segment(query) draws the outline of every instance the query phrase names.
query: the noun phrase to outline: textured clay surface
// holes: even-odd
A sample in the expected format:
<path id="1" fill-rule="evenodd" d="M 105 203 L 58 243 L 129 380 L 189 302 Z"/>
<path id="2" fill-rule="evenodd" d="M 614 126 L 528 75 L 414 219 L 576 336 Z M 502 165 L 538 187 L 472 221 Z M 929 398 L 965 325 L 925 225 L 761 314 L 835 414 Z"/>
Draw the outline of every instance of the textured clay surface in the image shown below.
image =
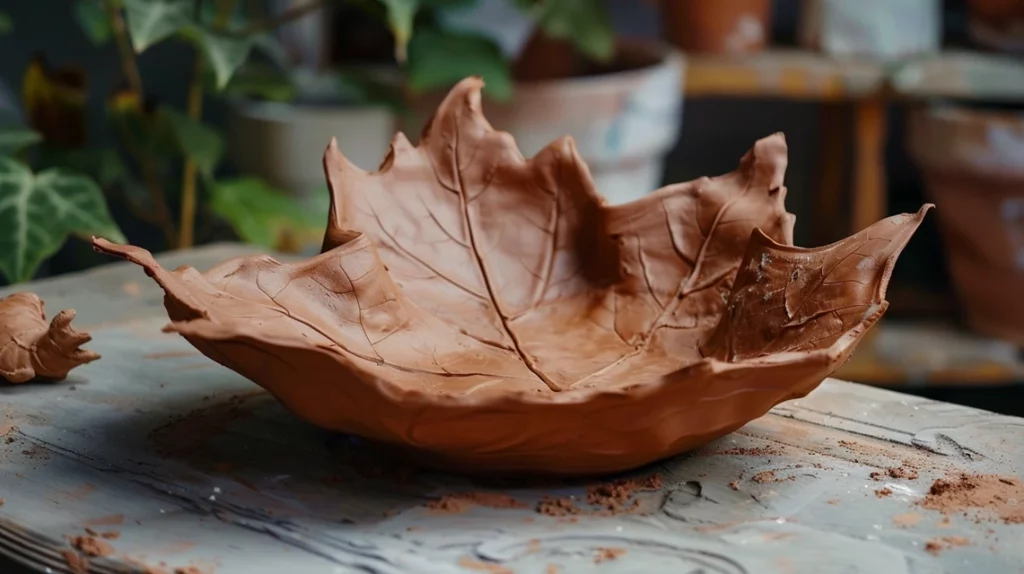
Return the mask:
<path id="1" fill-rule="evenodd" d="M 11 383 L 22 383 L 33 379 L 64 380 L 72 368 L 101 358 L 97 354 L 79 347 L 91 340 L 90 334 L 77 332 L 69 325 L 75 316 L 75 310 L 63 310 L 47 325 L 42 300 L 33 293 L 16 293 L 0 300 L 0 378 Z"/>
<path id="2" fill-rule="evenodd" d="M 398 445 L 427 463 L 461 471 L 584 474 L 624 470 L 690 449 L 736 429 L 782 401 L 807 394 L 847 358 L 859 338 L 885 311 L 884 293 L 894 262 L 928 210 L 888 218 L 836 244 L 808 250 L 791 246 L 794 217 L 784 210 L 786 145 L 781 134 L 758 141 L 732 174 L 668 186 L 628 205 L 606 206 L 569 138 L 556 141 L 531 159 L 523 159 L 510 135 L 492 130 L 481 111 L 481 80 L 469 78 L 449 92 L 415 148 L 399 133 L 378 172 L 366 173 L 345 160 L 332 142 L 323 158 L 333 201 L 321 255 L 286 265 L 266 256 L 229 260 L 203 274 L 190 267 L 164 271 L 146 250 L 95 239 L 96 249 L 138 263 L 165 289 L 170 331 L 180 333 L 202 353 L 265 387 L 298 415 L 320 426 Z"/>

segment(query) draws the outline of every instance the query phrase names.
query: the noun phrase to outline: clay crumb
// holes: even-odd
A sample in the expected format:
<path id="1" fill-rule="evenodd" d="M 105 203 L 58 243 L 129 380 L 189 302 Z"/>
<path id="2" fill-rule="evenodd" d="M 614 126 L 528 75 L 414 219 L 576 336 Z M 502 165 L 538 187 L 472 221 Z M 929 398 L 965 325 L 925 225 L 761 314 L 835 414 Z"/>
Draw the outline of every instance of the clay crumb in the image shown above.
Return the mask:
<path id="1" fill-rule="evenodd" d="M 118 539 L 120 536 L 120 532 L 114 531 L 105 531 L 100 533 L 100 536 L 105 539 L 112 540 Z"/>
<path id="2" fill-rule="evenodd" d="M 876 481 L 880 481 L 889 478 L 895 479 L 914 480 L 918 479 L 919 475 L 917 471 L 904 465 L 904 466 L 891 467 L 887 468 L 883 471 L 875 471 L 870 474 L 870 478 Z"/>
<path id="3" fill-rule="evenodd" d="M 535 538 L 529 540 L 526 547 L 526 552 L 532 554 L 540 552 L 542 545 L 541 541 Z"/>
<path id="4" fill-rule="evenodd" d="M 626 553 L 626 550 L 621 548 L 603 547 L 598 547 L 596 550 L 596 555 L 594 559 L 594 563 L 597 564 L 617 559 Z"/>
<path id="5" fill-rule="evenodd" d="M 837 505 L 840 503 L 840 499 L 829 499 L 827 502 L 828 504 L 833 505 Z"/>
<path id="6" fill-rule="evenodd" d="M 195 566 L 186 566 L 184 567 L 178 567 L 173 569 L 173 574 L 203 574 L 202 570 Z"/>
<path id="7" fill-rule="evenodd" d="M 735 491 L 739 491 L 739 486 L 738 481 L 733 481 L 729 483 L 728 484 L 729 488 Z"/>
<path id="8" fill-rule="evenodd" d="M 777 477 L 774 471 L 762 471 L 754 475 L 751 480 L 760 484 L 778 483 L 786 481 L 795 480 L 795 476 L 790 476 L 783 478 Z"/>
<path id="9" fill-rule="evenodd" d="M 643 478 L 633 478 L 616 480 L 611 482 L 588 485 L 586 499 L 588 504 L 598 507 L 609 513 L 614 514 L 635 510 L 639 506 L 639 502 L 633 498 L 635 492 L 660 490 L 663 486 L 661 475 L 656 473 Z"/>
<path id="10" fill-rule="evenodd" d="M 942 551 L 950 548 L 967 546 L 971 544 L 970 540 L 961 536 L 948 536 L 944 537 L 934 538 L 928 541 L 925 546 L 925 550 L 934 555 L 938 555 Z"/>
<path id="11" fill-rule="evenodd" d="M 1007 524 L 1024 524 L 1024 486 L 1018 478 L 989 475 L 973 475 L 962 473 L 954 477 L 938 479 L 933 482 L 927 495 L 917 505 L 947 514 L 958 512 L 966 515 L 972 509 L 980 512 L 974 517 L 976 521 L 986 520 L 999 520 Z"/>
<path id="12" fill-rule="evenodd" d="M 545 496 L 537 505 L 535 509 L 537 513 L 549 516 L 557 517 L 561 517 L 578 514 L 581 512 L 579 507 L 570 499 L 566 497 L 555 497 Z"/>
<path id="13" fill-rule="evenodd" d="M 887 469 L 887 473 L 890 478 L 896 479 L 915 480 L 919 478 L 918 472 L 914 469 L 903 466 L 898 467 L 891 467 Z"/>
<path id="14" fill-rule="evenodd" d="M 461 568 L 481 572 L 486 572 L 490 574 L 516 574 L 509 568 L 495 563 L 479 561 L 468 557 L 462 557 L 458 563 Z"/>
<path id="15" fill-rule="evenodd" d="M 876 497 L 880 498 L 884 498 L 889 496 L 894 492 L 889 488 L 885 487 L 885 488 L 876 489 L 875 492 Z"/>
<path id="16" fill-rule="evenodd" d="M 92 557 L 100 557 L 112 555 L 115 550 L 109 544 L 93 536 L 82 535 L 71 537 L 70 541 L 71 545 L 85 555 Z"/>
<path id="17" fill-rule="evenodd" d="M 558 566 L 553 564 L 548 564 L 545 570 L 545 574 L 560 574 L 562 569 Z"/>
<path id="18" fill-rule="evenodd" d="M 73 550 L 63 550 L 61 554 L 70 571 L 74 574 L 88 574 L 88 560 Z"/>

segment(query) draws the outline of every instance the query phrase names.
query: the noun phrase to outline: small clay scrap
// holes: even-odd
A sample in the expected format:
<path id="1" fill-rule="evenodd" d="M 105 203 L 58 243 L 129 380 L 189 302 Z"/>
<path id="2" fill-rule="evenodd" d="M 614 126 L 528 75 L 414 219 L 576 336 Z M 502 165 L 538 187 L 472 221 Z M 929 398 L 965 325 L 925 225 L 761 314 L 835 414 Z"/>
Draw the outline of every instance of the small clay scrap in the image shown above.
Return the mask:
<path id="1" fill-rule="evenodd" d="M 95 249 L 139 264 L 164 289 L 169 331 L 181 334 L 202 353 L 268 389 L 300 417 L 330 429 L 402 446 L 427 464 L 473 473 L 584 475 L 627 470 L 705 444 L 762 415 L 779 402 L 806 395 L 837 368 L 886 309 L 885 290 L 897 257 L 929 210 L 890 217 L 832 245 L 808 249 L 793 246 L 794 216 L 784 209 L 787 146 L 781 133 L 757 141 L 732 174 L 669 185 L 627 205 L 606 205 L 571 138 L 558 139 L 530 160 L 522 156 L 509 134 L 493 130 L 481 111 L 481 79 L 468 77 L 451 90 L 414 146 L 399 133 L 378 172 L 368 174 L 346 160 L 332 141 L 323 159 L 332 203 L 321 254 L 299 263 L 282 263 L 266 256 L 232 259 L 204 273 L 188 267 L 165 271 L 145 249 L 94 239 Z"/>
<path id="2" fill-rule="evenodd" d="M 43 302 L 36 294 L 24 292 L 14 294 L 0 300 L 0 378 L 12 383 L 21 383 L 35 379 L 59 381 L 65 379 L 71 369 L 101 358 L 97 353 L 79 348 L 92 339 L 89 334 L 75 331 L 70 325 L 75 315 L 75 310 L 63 310 L 47 325 Z"/>

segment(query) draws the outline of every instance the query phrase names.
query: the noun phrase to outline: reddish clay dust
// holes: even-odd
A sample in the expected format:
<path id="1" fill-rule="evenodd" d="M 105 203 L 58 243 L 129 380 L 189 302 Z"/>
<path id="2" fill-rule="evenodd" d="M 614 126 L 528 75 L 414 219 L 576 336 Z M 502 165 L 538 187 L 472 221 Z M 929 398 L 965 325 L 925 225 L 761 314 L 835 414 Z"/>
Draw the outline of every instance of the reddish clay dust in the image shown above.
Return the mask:
<path id="1" fill-rule="evenodd" d="M 914 513 L 905 513 L 893 516 L 892 520 L 895 525 L 900 528 L 909 528 L 917 525 L 921 519 L 921 515 Z"/>
<path id="2" fill-rule="evenodd" d="M 594 559 L 594 563 L 597 564 L 617 559 L 626 553 L 626 550 L 622 548 L 600 547 L 596 549 L 597 554 Z"/>
<path id="3" fill-rule="evenodd" d="M 72 550 L 62 550 L 62 556 L 71 571 L 75 574 L 88 574 L 88 560 L 83 556 Z"/>
<path id="4" fill-rule="evenodd" d="M 751 481 L 761 484 L 771 484 L 795 480 L 796 476 L 778 477 L 774 471 L 768 470 L 770 471 L 762 471 L 757 473 L 751 477 Z"/>
<path id="5" fill-rule="evenodd" d="M 886 478 L 909 480 L 915 480 L 919 478 L 917 470 L 906 465 L 902 465 L 897 467 L 890 467 L 882 471 L 876 471 L 871 473 L 870 476 L 874 481 L 880 481 Z"/>
<path id="6" fill-rule="evenodd" d="M 112 555 L 114 550 L 110 544 L 93 536 L 87 535 L 78 535 L 70 538 L 71 545 L 85 555 L 92 557 L 100 557 Z"/>
<path id="7" fill-rule="evenodd" d="M 499 509 L 522 509 L 529 508 L 529 505 L 505 494 L 484 492 L 466 492 L 462 493 L 446 495 L 437 500 L 432 501 L 426 504 L 426 508 L 441 514 L 455 514 L 464 512 L 475 506 Z"/>
<path id="8" fill-rule="evenodd" d="M 978 522 L 984 519 L 1001 521 L 1006 524 L 1024 524 L 1024 486 L 1019 478 L 993 475 L 974 475 L 962 473 L 955 476 L 936 480 L 923 500 L 917 503 L 922 507 L 939 511 L 945 514 L 959 513 L 966 514 L 973 510 L 979 511 L 975 518 Z"/>

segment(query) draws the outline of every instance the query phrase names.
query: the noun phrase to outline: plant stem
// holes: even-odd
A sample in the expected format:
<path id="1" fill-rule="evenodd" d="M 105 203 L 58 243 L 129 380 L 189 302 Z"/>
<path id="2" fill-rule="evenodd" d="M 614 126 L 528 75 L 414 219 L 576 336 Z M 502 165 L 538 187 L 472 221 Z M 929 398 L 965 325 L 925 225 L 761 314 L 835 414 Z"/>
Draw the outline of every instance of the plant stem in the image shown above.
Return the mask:
<path id="1" fill-rule="evenodd" d="M 249 36 L 274 29 L 289 22 L 296 20 L 323 8 L 327 4 L 326 0 L 311 0 L 305 4 L 291 8 L 283 12 L 272 18 L 261 20 L 253 23 L 237 31 L 231 32 L 232 35 L 241 36 Z"/>
<path id="2" fill-rule="evenodd" d="M 195 161 L 190 158 L 186 160 L 183 173 L 182 196 L 180 223 L 181 228 L 179 236 L 178 247 L 184 249 L 193 246 L 197 188 L 197 167 Z M 189 86 L 187 108 L 188 117 L 197 122 L 201 120 L 203 99 L 202 78 L 204 63 L 203 55 L 197 53 L 193 76 Z"/>
<path id="3" fill-rule="evenodd" d="M 116 43 L 121 67 L 131 91 L 141 106 L 144 99 L 143 85 L 133 50 L 128 37 L 126 25 L 121 11 L 113 1 L 109 0 L 104 3 Z M 155 211 L 153 219 L 164 235 L 168 246 L 173 246 L 177 239 L 177 233 L 161 187 L 155 166 L 151 158 L 142 152 L 134 153 L 153 202 Z"/>

